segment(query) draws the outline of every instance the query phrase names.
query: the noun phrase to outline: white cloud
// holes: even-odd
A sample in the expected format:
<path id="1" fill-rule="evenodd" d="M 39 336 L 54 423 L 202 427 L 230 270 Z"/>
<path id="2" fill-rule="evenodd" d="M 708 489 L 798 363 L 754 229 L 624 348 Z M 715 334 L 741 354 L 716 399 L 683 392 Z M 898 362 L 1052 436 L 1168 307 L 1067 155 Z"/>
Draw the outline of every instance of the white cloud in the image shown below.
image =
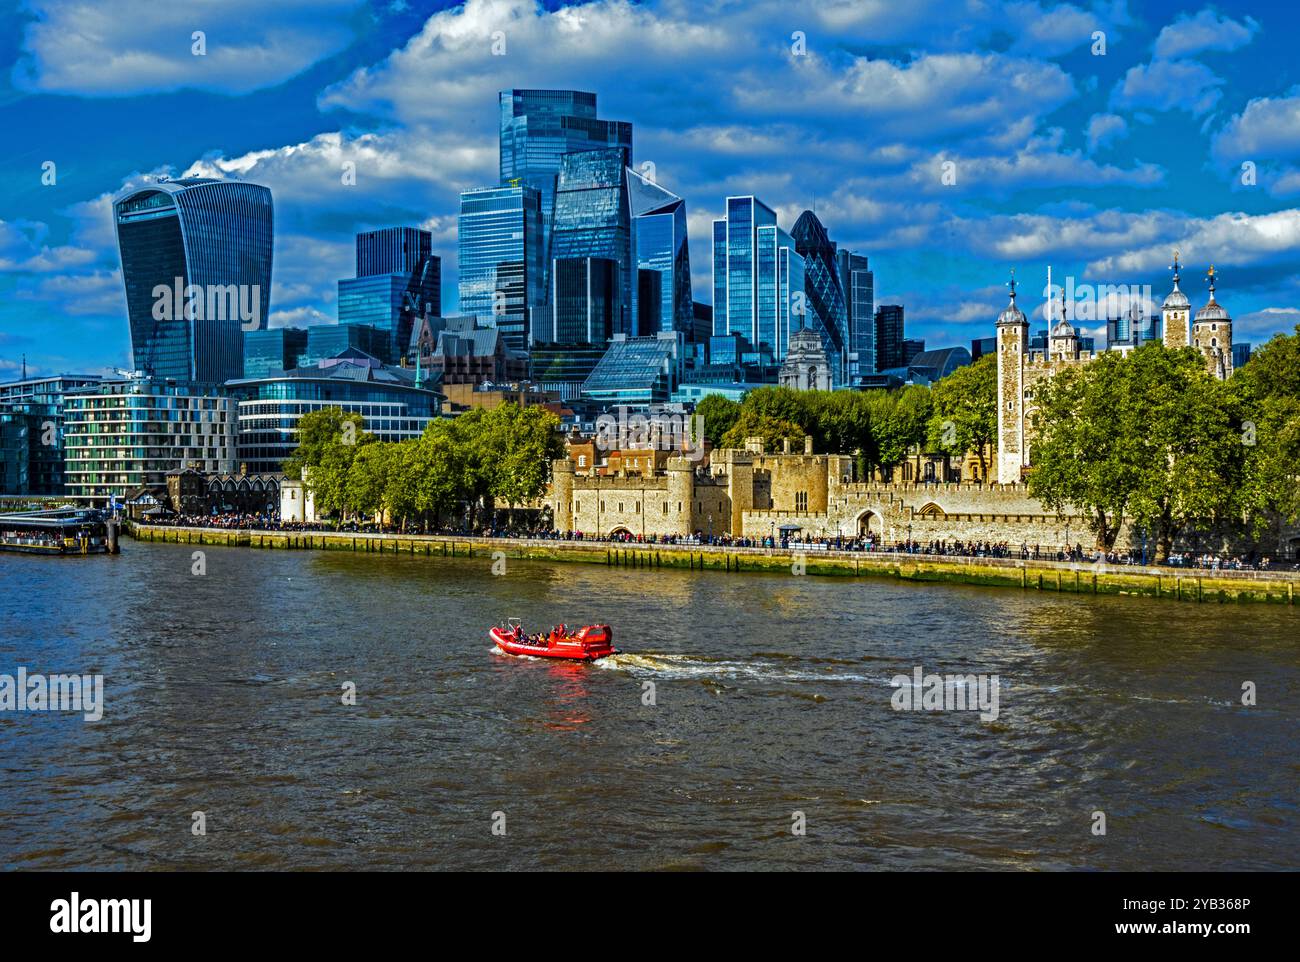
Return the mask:
<path id="1" fill-rule="evenodd" d="M 1093 114 L 1090 119 L 1086 131 L 1089 153 L 1094 153 L 1100 148 L 1105 147 L 1117 140 L 1126 136 L 1128 132 L 1127 122 L 1120 116 L 1113 114 Z"/>
<path id="2" fill-rule="evenodd" d="M 1198 115 L 1208 112 L 1220 99 L 1221 91 L 1216 89 L 1224 83 L 1211 69 L 1196 61 L 1176 61 L 1156 60 L 1149 64 L 1140 64 L 1129 69 L 1112 94 L 1111 100 L 1112 106 L 1126 109 L 1145 108 L 1160 110 L 1180 109 Z"/>
<path id="3" fill-rule="evenodd" d="M 87 0 L 31 0 L 37 19 L 27 26 L 21 57 L 13 69 L 16 84 L 26 90 L 94 96 L 122 96 L 187 88 L 240 94 L 283 82 L 319 60 L 347 47 L 352 37 L 349 21 L 360 0 L 278 0 L 273 5 L 256 0 L 191 0 L 184 4 L 121 0 L 109 4 Z M 206 54 L 195 55 L 195 31 L 203 31 Z"/>
<path id="4" fill-rule="evenodd" d="M 1300 154 L 1300 87 L 1294 87 L 1284 96 L 1272 98 L 1265 97 L 1250 100 L 1240 114 L 1234 115 L 1215 137 L 1212 146 L 1212 154 L 1221 162 L 1231 164 L 1244 160 L 1293 159 Z"/>
<path id="5" fill-rule="evenodd" d="M 1186 263 L 1251 266 L 1294 261 L 1296 249 L 1300 249 L 1300 209 L 1288 209 L 1266 214 L 1254 215 L 1231 211 L 1211 218 L 1187 218 L 1177 233 L 1169 232 L 1165 235 L 1168 239 L 1148 246 L 1132 246 L 1118 254 L 1103 257 L 1091 263 L 1088 268 L 1104 273 L 1111 272 L 1157 270 L 1167 265 L 1171 246 L 1178 246 Z"/>
<path id="6" fill-rule="evenodd" d="M 1219 18 L 1208 7 L 1192 17 L 1183 16 L 1160 31 L 1154 46 L 1154 56 L 1161 59 L 1171 59 L 1188 56 L 1205 50 L 1228 51 L 1235 50 L 1249 43 L 1259 29 L 1259 24 L 1249 16 L 1242 23 L 1227 17 Z"/>

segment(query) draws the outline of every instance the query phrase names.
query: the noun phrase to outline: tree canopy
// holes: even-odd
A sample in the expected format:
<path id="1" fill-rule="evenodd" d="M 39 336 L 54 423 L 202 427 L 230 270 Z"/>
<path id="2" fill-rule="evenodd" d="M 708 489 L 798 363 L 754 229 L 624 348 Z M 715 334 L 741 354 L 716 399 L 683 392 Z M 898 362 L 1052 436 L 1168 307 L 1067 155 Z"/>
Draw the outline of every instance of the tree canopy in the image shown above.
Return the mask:
<path id="1" fill-rule="evenodd" d="M 444 518 L 465 511 L 471 527 L 482 510 L 493 510 L 497 501 L 513 507 L 542 495 L 548 482 L 551 461 L 564 455 L 558 417 L 544 409 L 505 403 L 489 411 L 476 408 L 455 418 L 432 420 L 421 437 L 397 442 L 381 442 L 363 431 L 362 415 L 329 408 L 304 415 L 299 423 L 300 443 L 285 468 L 292 466 L 299 477 L 306 468 L 306 482 L 322 514 L 375 515 L 384 512 L 403 522 Z"/>

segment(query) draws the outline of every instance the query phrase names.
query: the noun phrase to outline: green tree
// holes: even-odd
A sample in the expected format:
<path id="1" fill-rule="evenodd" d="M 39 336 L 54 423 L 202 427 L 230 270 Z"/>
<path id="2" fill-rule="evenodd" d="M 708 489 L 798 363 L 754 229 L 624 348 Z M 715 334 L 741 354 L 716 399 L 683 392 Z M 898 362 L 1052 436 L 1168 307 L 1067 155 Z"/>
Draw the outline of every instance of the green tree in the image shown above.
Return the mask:
<path id="1" fill-rule="evenodd" d="M 722 440 L 721 446 L 727 448 L 743 448 L 747 438 L 754 437 L 762 438 L 765 452 L 773 452 L 782 450 L 784 440 L 789 439 L 794 446 L 801 449 L 806 434 L 802 427 L 791 421 L 747 409 L 743 410 L 739 418 Z"/>
<path id="2" fill-rule="evenodd" d="M 987 479 L 989 471 L 988 457 L 997 436 L 997 355 L 988 354 L 971 364 L 959 368 L 932 386 L 931 395 L 933 412 L 928 425 L 928 441 L 931 448 L 960 456 L 970 451 L 976 452 L 980 465 L 980 477 Z"/>
<path id="3" fill-rule="evenodd" d="M 1157 562 L 1166 561 L 1175 538 L 1192 527 L 1208 527 L 1229 521 L 1242 462 L 1241 445 L 1236 441 L 1234 405 L 1225 386 L 1211 377 L 1193 349 L 1173 351 L 1153 342 L 1125 356 L 1108 352 L 1085 367 L 1067 369 L 1037 388 L 1030 493 L 1060 513 L 1069 505 L 1085 512 L 1099 548 L 1112 549 L 1126 516 L 1155 539 Z"/>
<path id="4" fill-rule="evenodd" d="M 358 514 L 377 515 L 387 506 L 386 497 L 394 460 L 393 456 L 398 445 L 389 443 L 372 443 L 358 448 L 348 470 L 344 487 L 345 506 Z"/>
<path id="5" fill-rule="evenodd" d="M 1256 535 L 1271 525 L 1276 535 L 1284 525 L 1300 521 L 1300 325 L 1293 335 L 1277 335 L 1252 355 L 1250 362 L 1235 372 L 1230 384 L 1239 402 L 1242 416 L 1240 442 L 1245 451 L 1244 475 L 1240 489 L 1242 508 L 1249 513 Z"/>
<path id="6" fill-rule="evenodd" d="M 694 413 L 703 418 L 705 438 L 714 446 L 718 446 L 721 440 L 728 432 L 740 416 L 741 404 L 719 394 L 708 394 L 696 405 Z"/>

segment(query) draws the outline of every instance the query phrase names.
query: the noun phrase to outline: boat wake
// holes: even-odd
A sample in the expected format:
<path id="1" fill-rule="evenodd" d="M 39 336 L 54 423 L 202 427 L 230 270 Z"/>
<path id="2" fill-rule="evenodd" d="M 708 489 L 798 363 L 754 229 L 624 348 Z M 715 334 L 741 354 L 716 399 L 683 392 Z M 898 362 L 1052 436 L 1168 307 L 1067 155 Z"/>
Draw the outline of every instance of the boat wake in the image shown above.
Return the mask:
<path id="1" fill-rule="evenodd" d="M 791 664 L 788 658 L 778 665 L 761 660 L 711 659 L 703 657 L 672 653 L 646 652 L 631 653 L 623 652 L 592 662 L 593 666 L 608 670 L 621 670 L 632 674 L 686 678 L 808 682 L 813 681 L 870 683 L 883 681 L 887 684 L 888 678 L 844 671 L 840 666 L 830 664 Z"/>

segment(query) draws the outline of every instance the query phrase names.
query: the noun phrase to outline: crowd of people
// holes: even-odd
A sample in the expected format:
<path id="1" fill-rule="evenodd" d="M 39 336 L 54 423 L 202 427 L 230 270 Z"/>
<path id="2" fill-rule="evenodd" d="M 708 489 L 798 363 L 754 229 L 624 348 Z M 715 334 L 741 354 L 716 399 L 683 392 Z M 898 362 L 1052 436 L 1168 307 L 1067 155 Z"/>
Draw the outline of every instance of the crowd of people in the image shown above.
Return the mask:
<path id="1" fill-rule="evenodd" d="M 774 533 L 761 538 L 714 534 L 698 530 L 688 535 L 635 534 L 622 530 L 606 536 L 578 530 L 556 530 L 542 524 L 478 525 L 469 531 L 462 527 L 434 526 L 402 529 L 398 526 L 355 522 L 295 522 L 254 514 L 225 513 L 212 515 L 175 515 L 149 520 L 151 524 L 207 528 L 297 532 L 421 534 L 644 545 L 687 546 L 907 554 L 952 558 L 990 558 L 1120 565 L 1155 565 L 1154 557 L 1143 558 L 1141 552 L 1087 550 L 1077 543 L 1072 546 L 1014 545 L 1004 542 L 946 540 L 919 541 L 911 539 L 889 542 L 873 535 L 812 538 L 797 532 Z M 1300 563 L 1282 563 L 1255 553 L 1235 556 L 1187 551 L 1170 555 L 1168 566 L 1212 570 L 1300 570 Z"/>

